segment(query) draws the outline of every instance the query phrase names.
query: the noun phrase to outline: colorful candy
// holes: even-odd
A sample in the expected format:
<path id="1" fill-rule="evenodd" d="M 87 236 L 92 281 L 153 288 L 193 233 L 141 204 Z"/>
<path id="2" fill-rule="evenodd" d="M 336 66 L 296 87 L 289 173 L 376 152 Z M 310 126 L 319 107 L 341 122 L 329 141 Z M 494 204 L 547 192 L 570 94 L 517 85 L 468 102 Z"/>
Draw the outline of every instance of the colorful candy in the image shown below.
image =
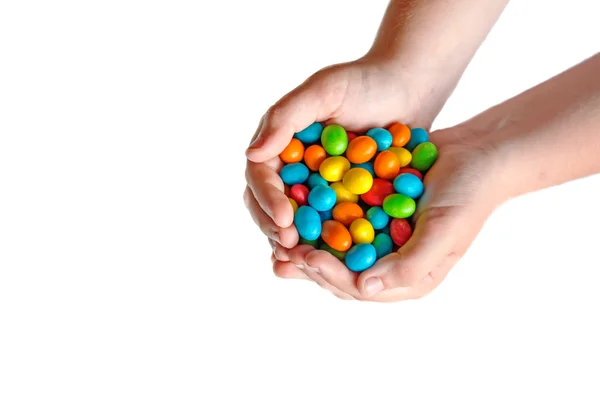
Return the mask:
<path id="1" fill-rule="evenodd" d="M 382 151 L 387 150 L 392 144 L 393 139 L 391 133 L 387 130 L 383 128 L 374 128 L 367 131 L 366 135 L 374 139 L 377 144 L 377 150 Z"/>
<path id="2" fill-rule="evenodd" d="M 381 207 L 375 206 L 369 209 L 366 214 L 366 219 L 370 222 L 374 229 L 383 229 L 388 225 L 389 221 L 389 217 Z"/>
<path id="3" fill-rule="evenodd" d="M 352 168 L 344 174 L 343 183 L 344 187 L 354 194 L 359 195 L 363 194 L 369 191 L 373 184 L 373 177 L 366 169 L 360 168 Z"/>
<path id="4" fill-rule="evenodd" d="M 361 272 L 371 267 L 375 262 L 377 258 L 377 253 L 375 248 L 372 244 L 364 243 L 353 246 L 346 254 L 345 259 L 346 266 L 352 271 L 357 272 Z"/>
<path id="5" fill-rule="evenodd" d="M 323 147 L 328 154 L 332 156 L 339 156 L 343 154 L 346 150 L 348 146 L 348 137 L 344 128 L 338 125 L 329 125 L 323 129 L 321 137 L 321 142 Z"/>
<path id="6" fill-rule="evenodd" d="M 345 157 L 339 156 L 335 156 L 326 159 L 322 162 L 319 168 L 319 172 L 324 179 L 330 182 L 336 182 L 342 180 L 344 175 L 350 168 L 350 163 Z"/>
<path id="7" fill-rule="evenodd" d="M 406 145 L 409 141 L 411 137 L 411 132 L 409 128 L 405 125 L 400 123 L 393 123 L 388 129 L 392 136 L 392 146 L 400 148 Z"/>
<path id="8" fill-rule="evenodd" d="M 416 147 L 413 151 L 412 156 L 411 167 L 416 169 L 420 171 L 427 171 L 433 164 L 436 160 L 438 154 L 436 146 L 430 142 L 423 142 L 416 146 Z"/>
<path id="9" fill-rule="evenodd" d="M 374 167 L 376 175 L 380 178 L 388 180 L 394 179 L 398 174 L 400 168 L 400 164 L 398 158 L 392 151 L 386 150 L 378 154 L 375 160 Z"/>
<path id="10" fill-rule="evenodd" d="M 393 182 L 394 188 L 397 193 L 403 194 L 414 199 L 415 199 L 421 196 L 424 190 L 423 182 L 416 176 L 410 173 L 404 173 L 398 175 Z"/>
<path id="11" fill-rule="evenodd" d="M 383 210 L 390 216 L 394 218 L 409 218 L 414 212 L 416 208 L 416 204 L 414 199 L 402 194 L 391 194 L 384 199 L 383 204 Z"/>
<path id="12" fill-rule="evenodd" d="M 309 174 L 309 170 L 304 164 L 298 163 L 294 163 L 292 164 L 288 164 L 283 167 L 280 172 L 281 177 L 283 182 L 288 185 L 300 184 L 307 180 Z"/>
<path id="13" fill-rule="evenodd" d="M 301 206 L 296 212 L 294 218 L 294 223 L 298 232 L 299 236 L 307 240 L 313 240 L 318 239 L 321 234 L 322 229 L 322 225 L 320 217 L 317 211 L 308 206 Z"/>
<path id="14" fill-rule="evenodd" d="M 406 166 L 409 165 L 412 159 L 412 153 L 406 149 L 404 148 L 399 147 L 395 147 L 391 146 L 388 150 L 394 153 L 398 159 L 400 164 L 401 168 Z"/>
<path id="15" fill-rule="evenodd" d="M 347 251 L 351 246 L 353 241 L 350 233 L 346 227 L 341 223 L 337 221 L 333 220 L 327 220 L 322 225 L 322 229 L 321 236 L 325 243 L 326 243 L 332 248 L 339 251 Z"/>
<path id="16" fill-rule="evenodd" d="M 292 206 L 294 214 L 295 214 L 299 206 L 298 205 L 296 201 L 292 198 L 288 198 L 289 201 Z"/>
<path id="17" fill-rule="evenodd" d="M 377 260 L 393 252 L 393 243 L 392 239 L 388 234 L 384 233 L 380 233 L 375 236 L 372 244 L 376 250 Z"/>
<path id="18" fill-rule="evenodd" d="M 289 197 L 295 201 L 299 206 L 303 206 L 308 204 L 309 189 L 305 186 L 301 184 L 296 184 L 292 186 L 291 185 Z"/>
<path id="19" fill-rule="evenodd" d="M 371 206 L 381 206 L 385 198 L 389 195 L 395 193 L 394 188 L 392 182 L 383 179 L 377 178 L 373 180 L 373 184 L 370 190 L 366 194 L 361 195 L 361 199 L 366 203 Z"/>
<path id="20" fill-rule="evenodd" d="M 367 162 L 371 160 L 375 155 L 378 149 L 377 144 L 373 138 L 368 136 L 360 136 L 353 140 L 349 143 L 346 152 L 346 158 L 352 163 L 358 164 Z"/>
<path id="21" fill-rule="evenodd" d="M 335 190 L 328 186 L 318 185 L 313 188 L 308 195 L 308 204 L 313 208 L 318 211 L 326 211 L 332 209 L 335 204 L 336 200 L 336 195 Z"/>
<path id="22" fill-rule="evenodd" d="M 362 208 L 358 204 L 350 202 L 342 202 L 333 207 L 333 219 L 340 222 L 345 226 L 350 226 L 355 220 L 359 218 L 363 218 L 364 212 Z M 387 216 L 388 215 L 384 213 Z"/>
<path id="23" fill-rule="evenodd" d="M 305 144 L 312 144 L 317 142 L 321 137 L 323 126 L 319 122 L 315 122 L 303 130 L 294 134 L 294 137 L 298 139 Z"/>
<path id="24" fill-rule="evenodd" d="M 344 186 L 342 182 L 334 182 L 330 186 L 336 193 L 336 203 L 346 202 L 357 203 L 359 198 L 358 195 L 352 193 Z"/>
<path id="25" fill-rule="evenodd" d="M 313 189 L 316 186 L 320 185 L 327 186 L 329 185 L 327 181 L 318 173 L 311 173 L 309 177 L 307 183 L 309 189 Z"/>
<path id="26" fill-rule="evenodd" d="M 352 237 L 352 241 L 357 244 L 366 243 L 371 243 L 374 239 L 374 235 L 375 235 L 373 227 L 367 219 L 363 218 L 358 218 L 351 223 L 349 230 Z"/>
<path id="27" fill-rule="evenodd" d="M 313 171 L 318 171 L 321 163 L 327 158 L 327 154 L 324 148 L 320 146 L 315 144 L 307 148 L 304 152 L 304 161 L 308 168 Z"/>
<path id="28" fill-rule="evenodd" d="M 293 137 L 288 145 L 279 156 L 281 160 L 285 163 L 297 163 L 303 160 L 304 152 L 304 146 L 301 141 Z"/>
<path id="29" fill-rule="evenodd" d="M 422 128 L 412 128 L 411 131 L 411 135 L 410 139 L 406 145 L 404 146 L 407 150 L 412 152 L 420 143 L 426 142 L 430 139 L 426 130 Z"/>
<path id="30" fill-rule="evenodd" d="M 390 235 L 392 239 L 395 244 L 401 247 L 409 240 L 412 235 L 412 229 L 408 221 L 404 219 L 393 219 L 390 225 Z"/>
<path id="31" fill-rule="evenodd" d="M 368 171 L 371 175 L 375 176 L 375 172 L 373 163 L 371 162 L 367 162 L 358 164 L 353 164 L 352 163 L 351 168 L 362 168 Z"/>

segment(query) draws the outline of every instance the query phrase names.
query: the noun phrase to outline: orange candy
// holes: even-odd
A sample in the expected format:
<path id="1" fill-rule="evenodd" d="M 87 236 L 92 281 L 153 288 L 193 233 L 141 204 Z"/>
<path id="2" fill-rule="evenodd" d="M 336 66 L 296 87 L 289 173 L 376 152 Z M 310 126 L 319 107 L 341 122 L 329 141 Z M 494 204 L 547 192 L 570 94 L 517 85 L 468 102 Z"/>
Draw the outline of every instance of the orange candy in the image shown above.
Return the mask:
<path id="1" fill-rule="evenodd" d="M 287 164 L 300 162 L 303 158 L 304 154 L 304 146 L 301 141 L 293 137 L 292 139 L 286 148 L 281 152 L 279 156 L 281 160 Z"/>
<path id="2" fill-rule="evenodd" d="M 309 169 L 313 171 L 318 171 L 321 163 L 327 158 L 327 154 L 323 147 L 316 145 L 312 145 L 306 149 L 304 153 L 304 160 Z"/>
<path id="3" fill-rule="evenodd" d="M 358 204 L 349 202 L 341 202 L 334 207 L 332 212 L 334 220 L 335 220 L 341 223 L 345 226 L 349 226 L 355 220 L 364 216 L 364 213 L 362 209 Z"/>
<path id="4" fill-rule="evenodd" d="M 358 164 L 364 163 L 369 161 L 375 154 L 377 150 L 377 144 L 374 139 L 368 136 L 360 136 L 357 137 L 349 143 L 346 152 L 346 157 L 351 163 Z"/>
<path id="5" fill-rule="evenodd" d="M 341 251 L 347 251 L 351 247 L 352 243 L 352 238 L 347 228 L 341 223 L 337 221 L 333 220 L 326 220 L 322 225 L 322 229 L 321 236 L 327 245 L 336 250 Z"/>
<path id="6" fill-rule="evenodd" d="M 411 131 L 406 125 L 396 122 L 391 125 L 388 130 L 392 135 L 392 146 L 397 147 L 403 147 L 410 140 L 411 136 Z"/>
<path id="7" fill-rule="evenodd" d="M 376 158 L 374 164 L 374 168 L 376 175 L 380 178 L 390 180 L 394 179 L 398 175 L 400 168 L 400 163 L 396 155 L 391 151 L 387 150 L 380 153 Z"/>

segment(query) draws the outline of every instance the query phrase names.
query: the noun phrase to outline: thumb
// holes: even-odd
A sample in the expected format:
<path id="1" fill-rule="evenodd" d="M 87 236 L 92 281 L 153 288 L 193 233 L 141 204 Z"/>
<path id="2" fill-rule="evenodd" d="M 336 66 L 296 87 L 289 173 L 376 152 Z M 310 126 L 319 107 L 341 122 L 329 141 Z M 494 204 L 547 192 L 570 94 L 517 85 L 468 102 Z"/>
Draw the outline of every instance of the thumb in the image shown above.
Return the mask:
<path id="1" fill-rule="evenodd" d="M 340 90 L 341 86 L 347 85 L 347 80 L 339 79 L 339 74 L 331 74 L 330 70 L 326 69 L 314 75 L 292 91 L 286 95 L 270 108 L 263 118 L 263 122 L 256 137 L 246 151 L 246 155 L 249 160 L 257 163 L 264 162 L 279 155 L 289 143 L 295 133 L 300 131 L 317 121 L 323 121 L 329 119 L 342 103 L 345 90 Z"/>
<path id="2" fill-rule="evenodd" d="M 357 285 L 363 297 L 370 297 L 382 291 L 402 287 L 411 287 L 419 283 L 435 268 L 442 263 L 449 257 L 456 258 L 457 239 L 460 234 L 461 219 L 454 215 L 447 214 L 444 209 L 433 209 L 420 215 L 417 221 L 414 233 L 407 243 L 399 249 L 397 253 L 393 253 L 383 258 L 372 268 L 367 270 L 358 277 Z"/>

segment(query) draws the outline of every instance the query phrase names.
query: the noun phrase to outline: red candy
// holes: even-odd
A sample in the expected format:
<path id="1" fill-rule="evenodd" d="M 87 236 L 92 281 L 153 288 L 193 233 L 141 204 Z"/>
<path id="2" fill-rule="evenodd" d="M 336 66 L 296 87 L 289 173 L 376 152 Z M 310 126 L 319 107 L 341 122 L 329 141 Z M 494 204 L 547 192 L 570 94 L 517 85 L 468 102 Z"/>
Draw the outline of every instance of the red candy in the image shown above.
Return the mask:
<path id="1" fill-rule="evenodd" d="M 378 178 L 373 179 L 373 184 L 370 190 L 366 193 L 361 195 L 361 199 L 366 203 L 371 206 L 382 206 L 384 198 L 396 192 L 393 186 L 392 182 Z"/>
<path id="2" fill-rule="evenodd" d="M 421 180 L 423 180 L 423 177 L 421 172 L 415 169 L 407 167 L 402 167 L 404 168 L 400 168 L 399 173 L 398 175 L 404 173 L 410 173 L 416 176 Z"/>
<path id="3" fill-rule="evenodd" d="M 409 223 L 406 219 L 393 219 L 390 225 L 390 235 L 392 240 L 395 244 L 401 247 L 409 240 L 412 235 L 412 229 Z"/>
<path id="4" fill-rule="evenodd" d="M 348 132 L 348 130 L 346 133 L 348 137 L 348 142 L 349 142 L 356 138 L 358 135 L 352 132 Z"/>
<path id="5" fill-rule="evenodd" d="M 309 189 L 305 186 L 301 184 L 295 184 L 290 188 L 290 192 L 289 197 L 295 200 L 299 207 L 307 205 L 308 201 Z"/>

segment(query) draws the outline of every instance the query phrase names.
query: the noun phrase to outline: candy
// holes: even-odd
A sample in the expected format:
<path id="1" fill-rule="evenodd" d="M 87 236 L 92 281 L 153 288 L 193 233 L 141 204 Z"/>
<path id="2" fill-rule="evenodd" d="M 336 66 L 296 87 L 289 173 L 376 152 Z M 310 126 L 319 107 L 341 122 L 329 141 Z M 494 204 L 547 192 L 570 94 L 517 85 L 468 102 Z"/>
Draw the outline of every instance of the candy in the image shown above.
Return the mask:
<path id="1" fill-rule="evenodd" d="M 388 129 L 392 136 L 392 146 L 400 148 L 406 145 L 409 141 L 411 137 L 411 132 L 409 128 L 405 125 L 400 123 L 393 123 Z"/>
<path id="2" fill-rule="evenodd" d="M 415 169 L 407 167 L 403 167 L 405 168 L 401 168 L 399 172 L 400 174 L 405 173 L 410 173 L 416 176 L 421 180 L 423 180 L 423 176 L 421 172 Z"/>
<path id="3" fill-rule="evenodd" d="M 353 164 L 352 163 L 351 168 L 362 168 L 366 170 L 372 175 L 373 175 L 374 177 L 375 173 L 374 167 L 372 162 L 366 162 L 364 163 L 357 164 Z"/>
<path id="4" fill-rule="evenodd" d="M 294 219 L 294 223 L 298 232 L 299 236 L 307 240 L 314 240 L 318 239 L 322 231 L 322 225 L 320 217 L 316 210 L 309 206 L 300 206 L 296 212 Z"/>
<path id="5" fill-rule="evenodd" d="M 412 229 L 410 225 L 407 220 L 403 219 L 393 219 L 390 225 L 390 235 L 394 243 L 399 246 L 403 246 L 410 238 L 412 235 Z"/>
<path id="6" fill-rule="evenodd" d="M 358 204 L 350 202 L 342 202 L 333 207 L 333 218 L 341 223 L 345 226 L 349 226 L 355 220 L 364 216 L 363 210 Z M 387 214 L 383 214 L 387 217 Z"/>
<path id="7" fill-rule="evenodd" d="M 358 195 L 352 193 L 344 186 L 342 182 L 334 182 L 330 186 L 336 193 L 336 204 L 342 202 L 346 202 L 357 203 L 359 198 Z"/>
<path id="8" fill-rule="evenodd" d="M 423 182 L 416 176 L 412 174 L 408 173 L 404 173 L 399 175 L 395 178 L 393 182 L 394 188 L 397 193 L 403 194 L 414 199 L 415 199 L 421 196 L 424 190 Z"/>
<path id="9" fill-rule="evenodd" d="M 332 209 L 329 209 L 325 211 L 318 211 L 320 218 L 322 223 L 326 221 L 334 219 L 333 218 Z"/>
<path id="10" fill-rule="evenodd" d="M 315 144 L 307 148 L 304 152 L 304 161 L 308 168 L 313 171 L 318 171 L 321 163 L 327 158 L 327 154 L 325 150 L 320 146 Z"/>
<path id="11" fill-rule="evenodd" d="M 321 137 L 321 142 L 323 147 L 328 154 L 332 156 L 339 156 L 343 154 L 346 150 L 348 146 L 348 137 L 344 128 L 338 125 L 329 125 L 323 129 Z"/>
<path id="12" fill-rule="evenodd" d="M 307 183 L 308 188 L 311 189 L 318 185 L 329 186 L 328 182 L 323 178 L 321 176 L 319 173 L 311 173 L 309 177 Z"/>
<path id="13" fill-rule="evenodd" d="M 308 204 L 309 189 L 305 186 L 301 184 L 294 184 L 290 189 L 290 195 L 289 197 L 296 201 L 296 202 L 299 206 L 303 206 Z"/>
<path id="14" fill-rule="evenodd" d="M 374 235 L 375 235 L 373 227 L 367 219 L 359 218 L 351 223 L 349 230 L 352 237 L 352 241 L 357 244 L 366 243 L 371 243 L 374 239 Z"/>
<path id="15" fill-rule="evenodd" d="M 383 210 L 390 216 L 394 218 L 407 218 L 411 216 L 414 212 L 416 208 L 416 204 L 414 200 L 406 195 L 400 194 L 391 194 L 384 199 L 383 204 Z"/>
<path id="16" fill-rule="evenodd" d="M 371 206 L 381 206 L 386 196 L 394 193 L 394 188 L 392 183 L 383 179 L 377 178 L 373 180 L 373 184 L 370 190 L 366 194 L 361 195 L 361 199 L 366 203 Z"/>
<path id="17" fill-rule="evenodd" d="M 375 206 L 369 209 L 366 214 L 367 220 L 370 222 L 374 229 L 383 229 L 388 225 L 389 221 L 389 217 L 381 207 Z"/>
<path id="18" fill-rule="evenodd" d="M 298 204 L 297 203 L 293 198 L 288 198 L 289 201 L 292 206 L 294 214 L 295 214 L 298 208 Z"/>
<path id="19" fill-rule="evenodd" d="M 324 242 L 334 249 L 340 251 L 347 251 L 351 247 L 352 243 L 352 238 L 350 233 L 346 227 L 341 223 L 334 220 L 330 220 L 326 221 L 322 224 L 322 229 L 321 236 Z"/>
<path id="20" fill-rule="evenodd" d="M 282 161 L 289 164 L 292 163 L 296 163 L 302 161 L 304 154 L 304 146 L 300 140 L 293 138 L 285 149 L 281 152 L 279 156 Z"/>
<path id="21" fill-rule="evenodd" d="M 303 130 L 294 134 L 294 137 L 298 139 L 305 144 L 312 144 L 316 142 L 320 139 L 323 130 L 323 126 L 318 122 L 313 123 Z"/>
<path id="22" fill-rule="evenodd" d="M 367 131 L 366 135 L 374 139 L 377 144 L 377 150 L 382 151 L 387 150 L 392 144 L 392 136 L 390 132 L 383 128 L 374 128 Z"/>
<path id="23" fill-rule="evenodd" d="M 390 180 L 395 178 L 399 172 L 400 166 L 399 160 L 393 152 L 388 150 L 385 150 L 378 154 L 375 160 L 374 167 L 376 175 L 380 178 Z"/>
<path id="24" fill-rule="evenodd" d="M 345 173 L 342 181 L 345 188 L 349 190 L 351 193 L 359 195 L 363 194 L 369 191 L 373 184 L 373 176 L 366 170 L 362 168 L 352 168 Z"/>
<path id="25" fill-rule="evenodd" d="M 348 160 L 344 157 L 340 156 L 336 156 L 325 159 L 322 163 L 319 168 L 319 172 L 324 179 L 330 182 L 336 182 L 342 180 L 344 175 L 350 168 L 350 164 Z"/>
<path id="26" fill-rule="evenodd" d="M 336 200 L 336 195 L 335 190 L 328 186 L 318 185 L 312 189 L 308 195 L 308 204 L 313 208 L 318 211 L 326 211 L 332 209 L 335 204 Z"/>
<path id="27" fill-rule="evenodd" d="M 321 244 L 320 249 L 328 252 L 343 262 L 345 258 L 346 252 L 344 251 L 339 251 L 334 249 L 325 243 Z"/>
<path id="28" fill-rule="evenodd" d="M 287 164 L 281 169 L 280 174 L 282 181 L 286 184 L 291 185 L 304 183 L 307 179 L 309 174 L 309 170 L 304 164 L 298 163 L 294 163 L 292 164 Z"/>
<path id="29" fill-rule="evenodd" d="M 377 253 L 375 247 L 371 244 L 366 243 L 353 246 L 346 254 L 345 258 L 345 262 L 348 268 L 352 271 L 357 272 L 361 272 L 371 267 L 375 262 L 377 258 Z"/>
<path id="30" fill-rule="evenodd" d="M 374 139 L 368 136 L 360 136 L 355 139 L 349 143 L 346 152 L 346 158 L 352 163 L 358 164 L 367 162 L 373 158 L 377 152 L 378 146 Z"/>
<path id="31" fill-rule="evenodd" d="M 412 152 L 420 143 L 427 142 L 429 139 L 428 134 L 426 130 L 422 128 L 412 128 L 411 131 L 411 136 L 409 141 L 404 147 L 408 150 Z"/>
<path id="32" fill-rule="evenodd" d="M 375 237 L 372 244 L 376 248 L 377 260 L 391 253 L 393 249 L 393 242 L 391 237 L 387 234 L 383 233 L 378 233 Z"/>
<path id="33" fill-rule="evenodd" d="M 394 153 L 398 159 L 400 164 L 401 168 L 406 166 L 409 165 L 412 159 L 412 154 L 407 149 L 398 147 L 393 147 L 393 146 L 388 149 L 388 150 Z"/>
<path id="34" fill-rule="evenodd" d="M 359 136 L 355 133 L 346 131 L 346 135 L 347 133 L 349 143 L 353 140 Z"/>
<path id="35" fill-rule="evenodd" d="M 430 142 L 423 142 L 416 146 L 412 153 L 413 157 L 412 159 L 411 166 L 412 167 L 422 172 L 427 171 L 433 164 L 436 160 L 438 154 L 436 146 Z"/>

